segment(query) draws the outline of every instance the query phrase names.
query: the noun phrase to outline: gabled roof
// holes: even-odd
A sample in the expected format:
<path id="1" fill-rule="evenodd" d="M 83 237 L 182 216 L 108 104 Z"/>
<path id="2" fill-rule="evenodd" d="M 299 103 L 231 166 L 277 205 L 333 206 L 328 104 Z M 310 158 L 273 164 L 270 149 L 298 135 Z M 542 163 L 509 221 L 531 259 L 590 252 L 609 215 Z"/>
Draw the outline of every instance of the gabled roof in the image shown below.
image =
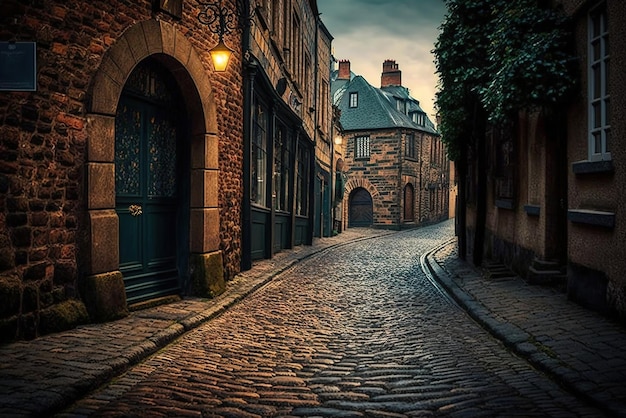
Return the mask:
<path id="1" fill-rule="evenodd" d="M 410 96 L 407 88 L 400 86 L 391 86 L 381 89 L 373 87 L 361 76 L 355 76 L 349 80 L 339 80 L 333 79 L 331 89 L 333 96 L 333 102 L 341 111 L 341 124 L 345 130 L 370 130 L 396 128 L 408 128 L 430 133 L 438 134 L 433 124 L 419 105 L 418 101 Z M 424 115 L 425 126 L 421 126 L 412 120 L 411 114 L 418 111 Z M 350 108 L 350 93 L 358 93 L 358 104 L 356 108 Z M 403 100 L 407 107 L 407 114 L 398 111 L 396 106 L 397 100 Z"/>

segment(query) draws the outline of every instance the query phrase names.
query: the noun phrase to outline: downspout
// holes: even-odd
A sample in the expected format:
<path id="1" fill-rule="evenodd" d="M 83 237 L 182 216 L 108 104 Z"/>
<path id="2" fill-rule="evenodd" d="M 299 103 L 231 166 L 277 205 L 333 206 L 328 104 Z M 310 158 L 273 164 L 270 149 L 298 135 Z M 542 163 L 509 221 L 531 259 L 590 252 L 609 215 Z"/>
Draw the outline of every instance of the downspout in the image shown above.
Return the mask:
<path id="1" fill-rule="evenodd" d="M 398 153 L 399 157 L 398 164 L 399 162 L 398 177 L 398 197 L 397 195 L 398 203 L 398 207 L 399 209 L 397 217 L 397 229 L 400 230 L 402 229 L 402 220 L 404 208 L 403 205 L 403 194 L 404 196 L 402 184 L 403 159 L 402 161 L 403 155 L 403 143 L 402 138 L 405 137 L 405 141 L 407 140 L 405 134 L 401 133 L 400 138 L 400 144 Z"/>
<path id="2" fill-rule="evenodd" d="M 420 134 L 420 144 L 419 167 L 419 191 L 418 195 L 419 199 L 418 204 L 418 226 L 422 221 L 422 204 L 423 200 L 422 198 L 423 188 L 422 179 L 423 163 L 423 159 L 424 135 L 422 131 Z"/>
<path id="3" fill-rule="evenodd" d="M 315 187 L 314 182 L 318 180 L 315 174 L 317 171 L 316 157 L 317 145 L 317 119 L 318 97 L 318 85 L 319 61 L 318 46 L 319 28 L 320 22 L 318 13 L 315 20 L 314 58 L 314 71 L 313 108 L 311 115 L 313 122 L 313 151 L 310 159 L 312 168 L 310 171 L 312 174 L 311 178 L 313 181 L 309 188 L 309 206 L 312 210 L 313 214 L 309 216 L 309 231 L 306 244 L 312 245 L 314 233 L 315 205 Z M 323 218 L 320 212 L 320 236 L 323 236 L 323 224 L 321 223 Z M 323 211 L 323 198 L 320 204 L 321 213 Z M 323 193 L 323 189 L 319 191 Z"/>
<path id="4" fill-rule="evenodd" d="M 257 70 L 257 64 L 255 60 L 245 58 L 248 54 L 250 46 L 250 33 L 249 0 L 241 0 L 243 25 L 242 44 L 243 59 L 242 62 L 244 79 L 243 82 L 243 107 L 244 111 L 243 118 L 243 185 L 242 208 L 242 231 L 241 244 L 242 248 L 241 271 L 252 269 L 251 239 L 252 239 L 251 228 L 252 230 L 250 197 L 251 183 L 250 175 L 251 165 L 251 133 L 253 109 L 254 85 L 254 80 Z"/>

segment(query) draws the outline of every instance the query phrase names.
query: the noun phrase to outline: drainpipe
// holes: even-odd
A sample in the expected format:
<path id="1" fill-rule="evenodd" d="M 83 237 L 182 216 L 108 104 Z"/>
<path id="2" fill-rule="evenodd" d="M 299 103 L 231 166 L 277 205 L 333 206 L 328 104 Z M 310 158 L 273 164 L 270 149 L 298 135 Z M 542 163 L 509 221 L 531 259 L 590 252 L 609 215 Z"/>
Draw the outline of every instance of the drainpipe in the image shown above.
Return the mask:
<path id="1" fill-rule="evenodd" d="M 398 194 L 397 198 L 398 200 L 398 204 L 397 227 L 398 230 L 401 230 L 402 223 L 403 207 L 403 198 L 402 200 L 403 192 L 402 176 L 403 168 L 403 160 L 402 162 L 403 154 L 403 143 L 402 138 L 404 137 L 406 141 L 406 134 L 401 132 L 400 137 L 399 151 L 398 153 L 399 157 L 398 180 Z"/>
<path id="2" fill-rule="evenodd" d="M 315 20 L 314 58 L 314 70 L 313 107 L 312 112 L 310 112 L 313 122 L 313 151 L 310 159 L 312 167 L 311 173 L 314 173 L 311 177 L 313 182 L 317 182 L 317 177 L 315 174 L 317 171 L 316 157 L 317 145 L 317 118 L 318 96 L 318 80 L 319 68 L 318 64 L 319 60 L 318 53 L 318 46 L 319 28 L 320 22 L 318 13 Z M 315 224 L 314 226 L 315 212 L 315 188 L 314 184 L 309 188 L 310 192 L 309 207 L 311 211 L 309 215 L 310 222 L 309 223 L 310 226 L 306 244 L 311 245 L 313 240 Z M 323 236 L 323 224 L 321 223 L 323 218 L 320 213 L 320 237 Z M 320 203 L 320 208 L 323 213 L 323 199 Z"/>
<path id="3" fill-rule="evenodd" d="M 418 210 L 418 224 L 421 224 L 422 220 L 422 200 L 423 186 L 422 182 L 423 160 L 423 148 L 424 134 L 420 132 L 420 144 L 419 167 L 419 192 L 418 197 L 419 195 Z"/>
<path id="4" fill-rule="evenodd" d="M 251 242 L 252 237 L 251 230 L 252 226 L 251 215 L 250 193 L 251 187 L 250 171 L 251 167 L 250 155 L 251 151 L 251 137 L 252 117 L 253 111 L 252 106 L 254 94 L 254 80 L 257 69 L 257 64 L 255 59 L 245 59 L 250 47 L 250 39 L 249 0 L 241 0 L 243 25 L 242 42 L 242 50 L 244 59 L 242 60 L 244 80 L 243 81 L 243 107 L 244 111 L 243 118 L 243 186 L 242 209 L 242 232 L 241 243 L 242 247 L 241 270 L 244 271 L 252 268 Z"/>

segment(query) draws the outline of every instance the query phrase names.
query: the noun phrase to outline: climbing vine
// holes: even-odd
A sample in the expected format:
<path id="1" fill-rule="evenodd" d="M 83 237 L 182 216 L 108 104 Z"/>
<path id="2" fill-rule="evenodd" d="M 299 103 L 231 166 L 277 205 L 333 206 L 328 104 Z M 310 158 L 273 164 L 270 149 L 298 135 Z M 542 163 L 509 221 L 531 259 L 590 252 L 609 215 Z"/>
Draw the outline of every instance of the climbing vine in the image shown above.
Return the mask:
<path id="1" fill-rule="evenodd" d="M 450 157 L 456 160 L 459 156 L 460 146 L 471 139 L 472 128 L 477 122 L 477 115 L 485 115 L 491 124 L 502 124 L 512 119 L 519 110 L 531 110 L 555 108 L 568 100 L 577 88 L 577 60 L 572 52 L 572 36 L 569 19 L 560 11 L 549 7 L 537 0 L 446 0 L 448 11 L 434 49 L 436 69 L 441 81 L 436 96 L 436 105 L 441 118 L 440 129 L 443 140 L 447 143 Z"/>

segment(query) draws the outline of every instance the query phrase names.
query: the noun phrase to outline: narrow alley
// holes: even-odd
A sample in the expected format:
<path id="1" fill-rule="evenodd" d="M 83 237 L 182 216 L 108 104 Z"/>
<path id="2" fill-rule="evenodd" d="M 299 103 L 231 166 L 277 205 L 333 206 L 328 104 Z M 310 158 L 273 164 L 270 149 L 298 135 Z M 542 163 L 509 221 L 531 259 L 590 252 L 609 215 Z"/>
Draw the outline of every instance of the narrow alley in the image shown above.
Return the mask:
<path id="1" fill-rule="evenodd" d="M 601 412 L 591 408 L 563 390 L 546 376 L 510 352 L 439 291 L 426 277 L 420 266 L 420 255 L 453 237 L 453 222 L 359 241 L 317 254 L 291 268 L 221 315 L 180 338 L 172 344 L 59 415 L 63 417 L 94 416 L 223 416 L 236 417 L 273 416 L 464 416 L 602 416 Z"/>

